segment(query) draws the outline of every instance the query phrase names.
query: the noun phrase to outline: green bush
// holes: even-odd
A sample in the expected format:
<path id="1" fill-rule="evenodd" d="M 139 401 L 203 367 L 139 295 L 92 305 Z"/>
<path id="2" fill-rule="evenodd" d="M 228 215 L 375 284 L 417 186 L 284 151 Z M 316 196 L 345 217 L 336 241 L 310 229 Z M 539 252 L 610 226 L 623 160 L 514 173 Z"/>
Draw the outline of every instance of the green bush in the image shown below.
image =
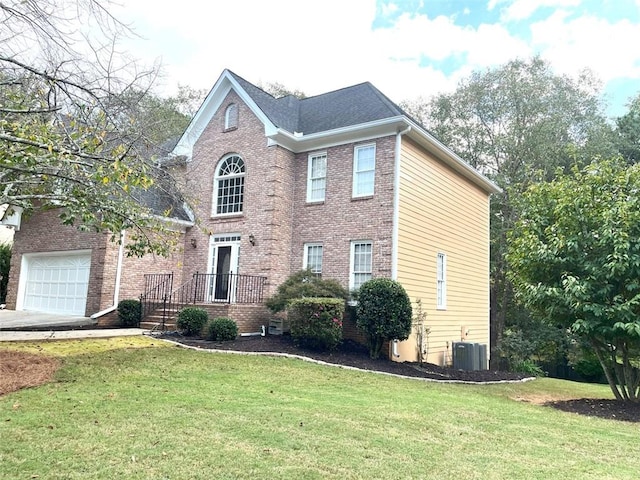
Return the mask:
<path id="1" fill-rule="evenodd" d="M 238 335 L 238 328 L 236 322 L 229 318 L 221 317 L 216 318 L 208 321 L 205 327 L 205 335 L 208 340 L 221 341 L 228 341 L 236 339 Z"/>
<path id="2" fill-rule="evenodd" d="M 203 328 L 207 322 L 208 318 L 207 312 L 203 309 L 195 307 L 185 307 L 179 312 L 176 324 L 178 329 L 182 331 L 183 334 L 188 336 L 201 335 Z"/>
<path id="3" fill-rule="evenodd" d="M 410 300 L 406 292 L 400 283 L 386 278 L 377 278 L 365 282 L 358 291 L 358 300 L 356 324 L 367 336 L 371 358 L 378 358 L 384 342 L 396 339 L 401 340 L 407 339 L 411 333 L 412 317 L 412 309 Z"/>
<path id="4" fill-rule="evenodd" d="M 290 333 L 295 343 L 302 347 L 317 350 L 335 350 L 342 341 L 342 321 L 345 309 L 345 303 L 343 299 L 329 298 L 303 298 L 292 300 L 288 310 L 288 317 L 290 328 Z"/>
<path id="5" fill-rule="evenodd" d="M 274 313 L 285 311 L 292 299 L 313 297 L 332 298 L 339 298 L 345 300 L 348 298 L 348 291 L 344 288 L 335 280 L 325 280 L 308 270 L 302 270 L 290 276 L 278 288 L 275 294 L 266 301 L 266 306 Z"/>
<path id="6" fill-rule="evenodd" d="M 9 278 L 10 264 L 12 250 L 12 244 L 8 243 L 0 243 L 0 303 L 6 302 L 7 286 Z"/>
<path id="7" fill-rule="evenodd" d="M 119 302 L 117 308 L 119 321 L 122 326 L 127 327 L 138 327 L 141 321 L 142 309 L 142 305 L 140 301 L 132 299 L 127 299 Z"/>
<path id="8" fill-rule="evenodd" d="M 534 361 L 529 359 L 525 359 L 517 362 L 512 366 L 512 371 L 522 373 L 530 374 L 537 377 L 542 377 L 546 376 L 545 371 L 538 365 Z"/>

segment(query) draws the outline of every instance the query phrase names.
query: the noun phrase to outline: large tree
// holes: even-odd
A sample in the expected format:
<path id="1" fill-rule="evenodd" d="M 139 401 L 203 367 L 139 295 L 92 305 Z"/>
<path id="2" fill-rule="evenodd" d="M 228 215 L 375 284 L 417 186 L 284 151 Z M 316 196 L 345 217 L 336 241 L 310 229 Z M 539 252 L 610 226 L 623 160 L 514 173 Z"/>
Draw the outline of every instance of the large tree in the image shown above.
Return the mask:
<path id="1" fill-rule="evenodd" d="M 598 357 L 616 400 L 640 401 L 640 196 L 640 164 L 628 167 L 619 159 L 593 163 L 582 170 L 574 168 L 571 174 L 560 174 L 552 181 L 531 185 L 519 199 L 521 216 L 510 233 L 508 258 L 517 298 L 530 310 L 551 324 L 568 328 L 586 340 Z"/>
<path id="2" fill-rule="evenodd" d="M 453 93 L 436 95 L 428 104 L 405 103 L 404 107 L 416 116 L 442 141 L 472 165 L 495 181 L 505 192 L 492 196 L 491 213 L 491 349 L 492 367 L 497 367 L 501 334 L 509 319 L 515 319 L 526 314 L 515 307 L 512 296 L 512 290 L 506 274 L 509 268 L 504 256 L 506 249 L 506 233 L 519 216 L 511 203 L 530 182 L 552 178 L 558 167 L 567 168 L 572 164 L 586 161 L 596 154 L 609 154 L 613 151 L 611 132 L 604 115 L 597 81 L 587 72 L 576 78 L 554 74 L 548 62 L 536 57 L 529 60 L 515 60 L 496 68 L 476 72 L 461 82 Z"/>
<path id="3" fill-rule="evenodd" d="M 39 209 L 60 208 L 62 222 L 84 229 L 113 232 L 115 239 L 121 230 L 130 228 L 133 241 L 128 244 L 129 252 L 138 255 L 148 252 L 166 253 L 168 245 L 162 235 L 153 235 L 163 228 L 140 199 L 149 188 L 161 189 L 174 182 L 156 180 L 167 176 L 150 158 L 154 155 L 159 138 L 167 132 L 152 128 L 149 122 L 158 106 L 149 99 L 149 92 L 156 74 L 156 69 L 142 69 L 118 52 L 118 38 L 129 31 L 108 13 L 108 0 L 0 0 L 0 140 L 0 203 L 24 208 L 27 213 Z"/>
<path id="4" fill-rule="evenodd" d="M 616 141 L 621 154 L 629 163 L 640 163 L 640 93 L 634 98 L 630 100 L 628 107 L 628 112 L 616 119 L 616 132 L 617 136 Z"/>

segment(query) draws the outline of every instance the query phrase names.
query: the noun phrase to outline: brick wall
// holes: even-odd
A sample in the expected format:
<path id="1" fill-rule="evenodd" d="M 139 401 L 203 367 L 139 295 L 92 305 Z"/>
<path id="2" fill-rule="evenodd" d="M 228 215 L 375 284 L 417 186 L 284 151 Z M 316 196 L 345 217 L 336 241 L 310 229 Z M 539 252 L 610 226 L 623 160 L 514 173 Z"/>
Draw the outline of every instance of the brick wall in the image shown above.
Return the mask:
<path id="1" fill-rule="evenodd" d="M 230 318 L 236 322 L 240 333 L 248 333 L 261 331 L 261 325 L 268 327 L 269 321 L 273 316 L 265 306 L 260 304 L 202 304 L 196 306 L 207 311 L 209 318 L 222 317 Z"/>
<path id="2" fill-rule="evenodd" d="M 292 272 L 302 269 L 305 243 L 321 243 L 323 247 L 323 278 L 337 279 L 343 286 L 348 287 L 350 267 L 350 241 L 355 240 L 373 240 L 373 260 L 372 265 L 374 277 L 391 277 L 395 136 L 355 144 L 351 143 L 326 149 L 327 157 L 327 174 L 325 200 L 320 203 L 306 203 L 308 153 L 296 154 L 295 189 L 295 214 L 293 224 L 293 235 L 290 254 Z M 376 143 L 376 164 L 374 193 L 372 197 L 353 199 L 352 192 L 354 147 L 358 145 Z"/>
<path id="3" fill-rule="evenodd" d="M 289 275 L 288 251 L 291 239 L 291 223 L 293 190 L 293 154 L 276 146 L 268 146 L 264 133 L 264 126 L 235 93 L 231 91 L 194 146 L 193 159 L 188 163 L 186 179 L 188 200 L 193 206 L 199 224 L 187 233 L 184 246 L 184 277 L 189 278 L 194 272 L 206 272 L 209 261 L 209 248 L 210 236 L 223 233 L 234 233 L 241 235 L 239 273 L 246 275 L 259 275 L 267 277 L 266 296 L 270 295 L 278 284 Z M 232 153 L 239 154 L 245 163 L 245 191 L 242 215 L 228 217 L 212 217 L 212 209 L 215 171 L 219 161 L 226 155 Z M 238 128 L 224 132 L 224 111 L 231 102 L 239 104 Z M 255 235 L 255 245 L 249 244 L 249 235 Z M 191 245 L 191 239 L 195 240 L 196 248 Z"/>
<path id="4" fill-rule="evenodd" d="M 20 231 L 15 232 L 14 243 L 12 253 L 7 300 L 7 308 L 15 310 L 18 292 L 18 285 L 23 254 L 46 252 L 60 252 L 80 250 L 91 250 L 91 257 L 90 278 L 88 287 L 87 304 L 85 314 L 88 316 L 100 310 L 109 299 L 104 298 L 103 280 L 111 274 L 104 266 L 108 262 L 105 257 L 108 249 L 108 234 L 81 232 L 74 227 L 62 225 L 59 218 L 60 210 L 51 210 L 35 213 L 31 217 L 23 219 Z"/>

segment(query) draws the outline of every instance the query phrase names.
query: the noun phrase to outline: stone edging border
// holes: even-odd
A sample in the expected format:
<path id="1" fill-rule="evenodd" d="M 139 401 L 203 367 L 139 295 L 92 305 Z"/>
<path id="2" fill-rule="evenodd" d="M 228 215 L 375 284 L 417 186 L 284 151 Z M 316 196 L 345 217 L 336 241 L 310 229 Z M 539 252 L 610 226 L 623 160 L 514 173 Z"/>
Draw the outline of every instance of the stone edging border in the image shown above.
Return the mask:
<path id="1" fill-rule="evenodd" d="M 374 373 L 399 378 L 413 380 L 418 380 L 427 382 L 457 384 L 476 385 L 488 385 L 503 384 L 522 383 L 535 380 L 536 377 L 528 377 L 518 380 L 507 380 L 480 382 L 475 382 L 460 380 L 441 380 L 428 378 L 408 376 L 385 372 L 363 369 L 356 367 L 326 362 L 299 355 L 276 352 L 250 352 L 219 349 L 210 349 L 187 345 L 172 340 L 155 337 L 156 340 L 160 340 L 174 345 L 178 347 L 202 352 L 219 353 L 254 356 L 265 356 L 280 357 L 296 359 L 320 365 L 333 367 L 367 373 Z"/>

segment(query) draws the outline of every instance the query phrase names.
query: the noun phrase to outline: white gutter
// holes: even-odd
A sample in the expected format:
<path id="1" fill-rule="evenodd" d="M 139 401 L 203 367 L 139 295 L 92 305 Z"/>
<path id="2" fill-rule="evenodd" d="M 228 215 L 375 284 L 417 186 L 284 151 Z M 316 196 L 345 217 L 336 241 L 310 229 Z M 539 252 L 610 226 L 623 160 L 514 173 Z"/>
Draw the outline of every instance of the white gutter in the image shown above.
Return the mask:
<path id="1" fill-rule="evenodd" d="M 397 280 L 398 266 L 398 248 L 399 226 L 400 185 L 401 161 L 401 137 L 413 128 L 409 125 L 407 128 L 397 133 L 396 138 L 395 150 L 394 179 L 393 217 L 392 232 L 392 267 L 391 276 L 392 280 Z"/>
<path id="2" fill-rule="evenodd" d="M 124 253 L 125 235 L 125 231 L 123 230 L 120 237 L 120 244 L 118 254 L 118 258 L 116 270 L 116 274 L 114 290 L 113 302 L 112 306 L 105 309 L 90 316 L 91 319 L 96 319 L 103 316 L 116 310 L 118 305 L 119 299 L 119 295 L 122 272 L 123 261 Z"/>

